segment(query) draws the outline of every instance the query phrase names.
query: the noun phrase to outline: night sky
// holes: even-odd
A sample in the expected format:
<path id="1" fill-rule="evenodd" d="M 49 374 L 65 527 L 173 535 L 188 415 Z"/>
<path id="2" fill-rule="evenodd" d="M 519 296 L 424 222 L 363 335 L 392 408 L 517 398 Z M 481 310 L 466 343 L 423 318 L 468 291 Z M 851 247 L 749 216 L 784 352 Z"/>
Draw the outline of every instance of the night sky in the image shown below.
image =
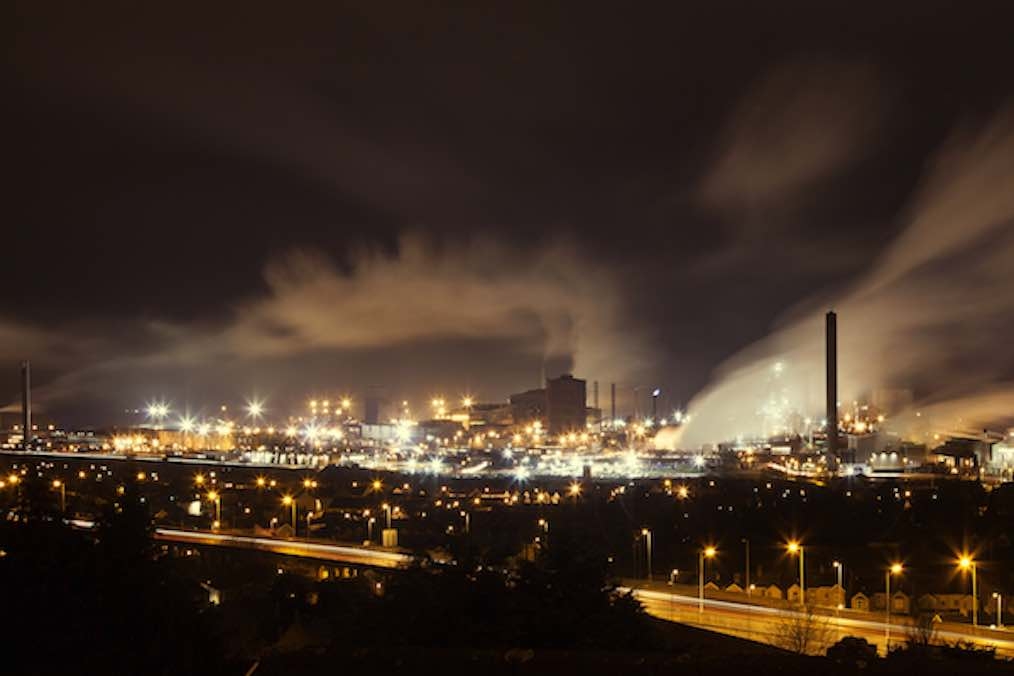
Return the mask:
<path id="1" fill-rule="evenodd" d="M 991 392 L 990 417 L 1014 412 L 1014 196 L 1014 49 L 1009 2 L 671 2 L 662 13 L 630 4 L 592 12 L 591 3 L 473 3 L 466 9 L 427 3 L 321 3 L 163 4 L 164 10 L 130 4 L 14 2 L 4 69 L 7 180 L 0 316 L 0 359 L 8 402 L 17 399 L 19 360 L 32 358 L 40 406 L 70 424 L 122 422 L 125 410 L 162 397 L 195 410 L 258 394 L 281 413 L 312 393 L 372 392 L 421 404 L 434 393 L 497 400 L 566 369 L 590 380 L 616 381 L 628 410 L 633 387 L 662 386 L 668 407 L 704 401 L 736 366 L 791 351 L 779 334 L 820 342 L 820 332 L 799 320 L 842 306 L 844 395 L 886 385 L 910 387 L 923 402 L 964 401 Z"/>

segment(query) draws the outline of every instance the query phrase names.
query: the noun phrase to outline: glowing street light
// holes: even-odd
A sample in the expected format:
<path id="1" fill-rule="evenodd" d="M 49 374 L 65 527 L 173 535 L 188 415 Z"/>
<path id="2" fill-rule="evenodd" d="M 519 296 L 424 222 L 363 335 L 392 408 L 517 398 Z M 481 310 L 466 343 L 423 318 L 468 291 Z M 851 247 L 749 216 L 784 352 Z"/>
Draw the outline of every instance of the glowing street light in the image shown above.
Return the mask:
<path id="1" fill-rule="evenodd" d="M 901 575 L 904 569 L 902 563 L 894 563 L 889 567 L 885 573 L 885 602 L 886 610 L 885 639 L 886 651 L 890 651 L 891 606 L 891 599 L 890 584 L 892 575 Z"/>
<path id="2" fill-rule="evenodd" d="M 717 549 L 713 546 L 708 546 L 700 551 L 699 556 L 699 613 L 703 614 L 704 606 L 704 589 L 705 567 L 706 560 L 714 558 L 717 554 Z"/>
<path id="3" fill-rule="evenodd" d="M 996 627 L 1001 630 L 1004 629 L 1003 620 L 1003 611 L 1002 594 L 999 592 L 993 592 L 992 596 L 996 601 Z"/>
<path id="4" fill-rule="evenodd" d="M 201 486 L 203 485 L 205 481 L 205 477 L 201 474 L 197 474 L 194 478 L 194 482 L 197 486 Z"/>
<path id="5" fill-rule="evenodd" d="M 798 553 L 799 557 L 799 574 L 800 596 L 800 606 L 805 606 L 805 584 L 804 547 L 797 541 L 792 540 L 787 545 L 787 549 L 790 555 L 794 555 Z"/>
<path id="6" fill-rule="evenodd" d="M 206 495 L 207 499 L 215 504 L 216 510 L 216 515 L 215 522 L 220 525 L 221 521 L 221 496 L 219 492 L 215 490 L 211 490 Z"/>
<path id="7" fill-rule="evenodd" d="M 256 479 L 256 485 L 260 488 L 266 487 L 265 486 L 267 482 L 266 478 L 262 476 L 258 476 Z"/>
<path id="8" fill-rule="evenodd" d="M 294 536 L 296 535 L 297 521 L 297 507 L 296 502 L 291 495 L 284 495 L 282 498 L 282 505 L 291 507 L 291 522 Z"/>
<path id="9" fill-rule="evenodd" d="M 972 599 L 972 615 L 973 627 L 977 627 L 977 608 L 978 604 L 977 593 L 977 570 L 976 563 L 970 555 L 965 554 L 960 557 L 958 563 L 958 567 L 963 571 L 971 571 Z"/>
<path id="10" fill-rule="evenodd" d="M 647 576 L 648 583 L 651 582 L 652 576 L 652 533 L 650 529 L 646 528 L 642 528 L 641 533 L 645 540 L 646 548 Z"/>
<path id="11" fill-rule="evenodd" d="M 60 489 L 60 498 L 61 512 L 66 512 L 65 501 L 66 496 L 65 493 L 65 485 L 63 481 L 59 480 L 54 480 L 52 483 L 53 489 Z"/>
<path id="12" fill-rule="evenodd" d="M 582 489 L 580 483 L 574 482 L 569 485 L 568 491 L 569 495 L 575 498 L 575 499 L 580 496 Z"/>

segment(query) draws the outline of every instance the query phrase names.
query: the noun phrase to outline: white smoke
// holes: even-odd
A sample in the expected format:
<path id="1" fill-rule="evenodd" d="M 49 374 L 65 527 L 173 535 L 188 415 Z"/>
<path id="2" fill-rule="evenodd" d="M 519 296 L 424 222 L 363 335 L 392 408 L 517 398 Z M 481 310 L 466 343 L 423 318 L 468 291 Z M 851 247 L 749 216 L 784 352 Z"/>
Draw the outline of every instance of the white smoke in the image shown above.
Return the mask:
<path id="1" fill-rule="evenodd" d="M 839 313 L 839 400 L 848 402 L 881 387 L 906 387 L 916 392 L 913 410 L 919 409 L 926 424 L 936 429 L 977 429 L 1014 421 L 1014 338 L 1011 334 L 1014 299 L 1014 110 L 1004 110 L 978 133 L 957 133 L 936 156 L 908 209 L 902 231 L 886 249 L 877 255 L 873 268 L 846 291 L 833 297 L 814 298 L 794 310 L 771 335 L 735 356 L 720 368 L 714 383 L 690 404 L 692 419 L 684 438 L 686 445 L 765 433 L 764 405 L 775 400 L 783 411 L 795 410 L 807 415 L 820 415 L 824 387 L 823 310 L 830 307 Z"/>

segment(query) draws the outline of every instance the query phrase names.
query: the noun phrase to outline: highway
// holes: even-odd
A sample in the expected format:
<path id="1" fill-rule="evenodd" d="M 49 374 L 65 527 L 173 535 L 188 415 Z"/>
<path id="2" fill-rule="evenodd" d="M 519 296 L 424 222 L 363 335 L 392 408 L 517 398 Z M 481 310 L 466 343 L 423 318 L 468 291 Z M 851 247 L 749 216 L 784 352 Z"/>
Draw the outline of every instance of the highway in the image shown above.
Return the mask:
<path id="1" fill-rule="evenodd" d="M 653 590 L 634 588 L 634 593 L 652 616 L 725 634 L 776 645 L 800 613 L 788 610 L 763 606 L 708 599 L 704 601 L 704 611 L 700 613 L 698 597 Z M 865 619 L 828 614 L 819 616 L 819 622 L 826 622 L 826 637 L 830 644 L 845 636 L 857 636 L 867 640 L 883 654 L 887 645 L 887 627 L 883 620 Z M 1007 630 L 991 630 L 980 627 L 974 634 L 971 626 L 949 623 L 940 626 L 935 634 L 937 639 L 950 643 L 965 641 L 984 647 L 996 647 L 998 657 L 1014 658 L 1014 632 Z M 890 628 L 890 646 L 904 643 L 912 626 L 893 621 Z"/>
<path id="2" fill-rule="evenodd" d="M 204 546 L 212 546 L 259 551 L 282 555 L 387 569 L 403 569 L 408 567 L 416 560 L 410 555 L 394 551 L 356 546 L 330 544 L 300 540 L 227 534 L 217 532 L 184 530 L 165 528 L 155 528 L 155 539 L 161 541 Z"/>

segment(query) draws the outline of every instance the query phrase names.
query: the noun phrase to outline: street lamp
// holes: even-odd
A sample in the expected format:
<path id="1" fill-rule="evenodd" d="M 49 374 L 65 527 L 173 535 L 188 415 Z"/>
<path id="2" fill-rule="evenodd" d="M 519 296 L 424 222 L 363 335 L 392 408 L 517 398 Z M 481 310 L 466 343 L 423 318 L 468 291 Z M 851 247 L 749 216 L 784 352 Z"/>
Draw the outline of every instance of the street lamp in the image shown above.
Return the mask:
<path id="1" fill-rule="evenodd" d="M 715 557 L 717 553 L 716 547 L 709 546 L 700 551 L 699 562 L 699 613 L 703 614 L 704 606 L 704 583 L 705 571 L 704 571 L 706 559 L 710 559 Z"/>
<path id="2" fill-rule="evenodd" d="M 470 533 L 470 514 L 465 510 L 461 510 L 460 515 L 464 518 L 465 528 L 465 532 L 466 534 Z"/>
<path id="3" fill-rule="evenodd" d="M 372 542 L 373 534 L 373 526 L 376 521 L 375 517 L 370 517 L 368 520 L 368 535 L 367 540 Z"/>
<path id="4" fill-rule="evenodd" d="M 843 562 L 836 560 L 832 564 L 836 570 L 837 576 L 837 585 L 841 590 L 843 602 L 845 598 L 845 593 L 843 583 Z M 836 610 L 838 605 L 836 604 Z"/>
<path id="5" fill-rule="evenodd" d="M 805 568 L 804 547 L 797 541 L 790 541 L 787 545 L 787 549 L 790 555 L 799 554 L 799 574 L 800 596 L 800 606 L 805 606 Z"/>
<path id="6" fill-rule="evenodd" d="M 291 520 L 294 537 L 296 534 L 296 521 L 297 509 L 296 502 L 291 495 L 285 495 L 282 499 L 283 505 L 291 507 Z"/>
<path id="7" fill-rule="evenodd" d="M 678 578 L 679 573 L 679 569 L 674 569 L 670 572 L 669 579 L 669 586 L 673 586 Z"/>
<path id="8" fill-rule="evenodd" d="M 747 537 L 741 540 L 745 545 L 745 574 L 744 585 L 747 591 L 747 595 L 751 596 L 750 571 L 750 541 Z"/>
<path id="9" fill-rule="evenodd" d="M 976 562 L 968 555 L 962 555 L 957 564 L 961 570 L 966 571 L 970 570 L 971 574 L 972 596 L 972 617 L 973 627 L 977 627 L 978 624 L 977 619 L 977 587 Z"/>
<path id="10" fill-rule="evenodd" d="M 652 533 L 650 529 L 643 528 L 641 534 L 645 539 L 646 546 L 647 566 L 647 579 L 650 583 L 652 579 Z"/>
<path id="11" fill-rule="evenodd" d="M 889 653 L 890 645 L 891 611 L 891 599 L 890 584 L 892 575 L 900 575 L 903 571 L 903 567 L 901 563 L 893 563 L 885 572 L 885 592 L 886 596 L 885 601 L 886 610 L 885 637 L 885 651 Z"/>
<path id="12" fill-rule="evenodd" d="M 380 506 L 385 510 L 386 514 L 386 519 L 387 529 L 391 529 L 391 505 L 385 502 Z"/>
<path id="13" fill-rule="evenodd" d="M 59 480 L 54 480 L 52 483 L 53 489 L 60 489 L 60 495 L 61 499 L 60 504 L 62 513 L 66 511 L 65 504 L 65 485 L 63 481 Z"/>
<path id="14" fill-rule="evenodd" d="M 215 503 L 216 509 L 216 517 L 215 522 L 219 524 L 221 523 L 221 496 L 216 490 L 212 490 L 207 493 L 207 499 Z"/>
<path id="15" fill-rule="evenodd" d="M 996 601 L 996 626 L 999 630 L 1004 628 L 1002 611 L 1002 594 L 999 592 L 993 592 L 992 596 Z"/>

